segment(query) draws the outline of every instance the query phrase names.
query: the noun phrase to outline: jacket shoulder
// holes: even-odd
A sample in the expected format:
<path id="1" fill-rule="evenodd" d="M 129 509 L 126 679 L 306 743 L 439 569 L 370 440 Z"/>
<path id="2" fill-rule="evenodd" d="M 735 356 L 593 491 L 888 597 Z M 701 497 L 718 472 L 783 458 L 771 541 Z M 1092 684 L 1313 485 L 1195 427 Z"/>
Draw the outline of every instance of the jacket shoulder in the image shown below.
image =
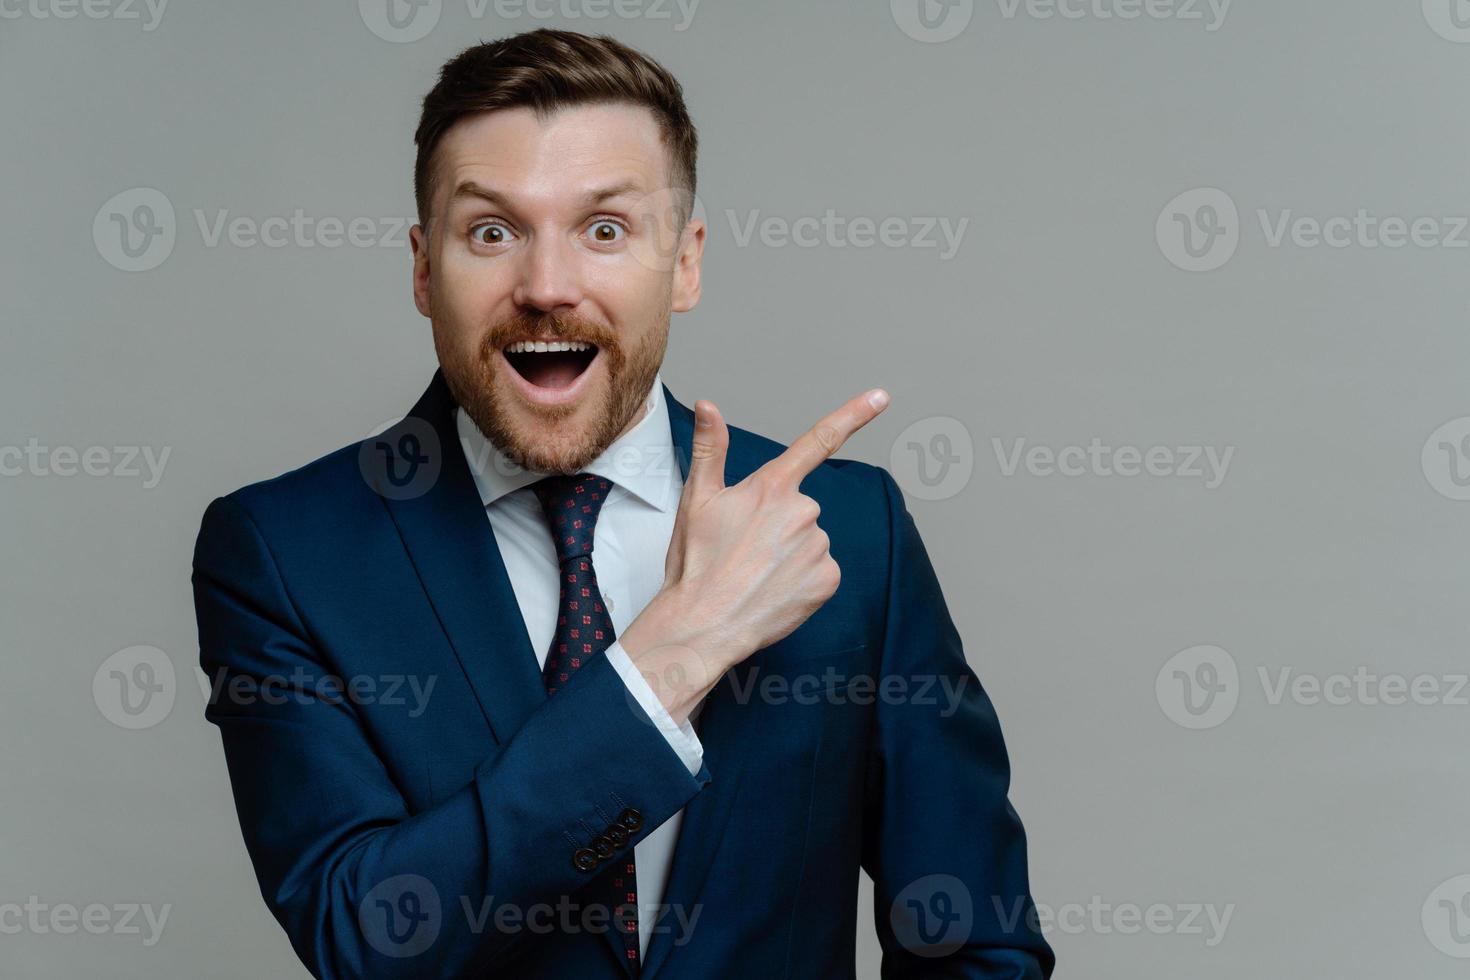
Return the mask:
<path id="1" fill-rule="evenodd" d="M 897 486 L 884 468 L 857 460 L 834 457 L 823 462 L 802 481 L 801 491 L 817 500 L 823 506 L 823 513 L 836 517 L 850 514 L 867 522 L 876 522 L 872 531 L 887 534 L 888 513 Z M 752 472 L 787 449 L 787 445 L 757 433 L 730 426 L 730 456 L 739 458 L 741 471 Z"/>
<path id="2" fill-rule="evenodd" d="M 362 515 L 365 508 L 380 509 L 379 498 L 369 481 L 371 474 L 364 472 L 363 459 L 365 440 L 344 446 L 301 466 L 271 478 L 245 485 L 214 500 L 205 513 L 204 528 L 209 528 L 212 518 L 223 518 L 227 515 L 242 515 L 263 534 L 284 528 L 315 527 L 319 528 L 342 527 Z"/>

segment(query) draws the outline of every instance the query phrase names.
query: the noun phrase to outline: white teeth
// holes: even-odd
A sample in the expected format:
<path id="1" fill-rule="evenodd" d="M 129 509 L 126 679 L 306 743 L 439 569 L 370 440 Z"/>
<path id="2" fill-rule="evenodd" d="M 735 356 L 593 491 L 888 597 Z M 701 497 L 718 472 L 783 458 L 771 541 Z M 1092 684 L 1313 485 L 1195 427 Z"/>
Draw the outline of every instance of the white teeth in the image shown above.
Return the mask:
<path id="1" fill-rule="evenodd" d="M 581 342 L 555 341 L 548 342 L 542 341 L 518 341 L 506 346 L 506 353 L 553 352 L 584 351 L 591 349 L 592 345 Z"/>

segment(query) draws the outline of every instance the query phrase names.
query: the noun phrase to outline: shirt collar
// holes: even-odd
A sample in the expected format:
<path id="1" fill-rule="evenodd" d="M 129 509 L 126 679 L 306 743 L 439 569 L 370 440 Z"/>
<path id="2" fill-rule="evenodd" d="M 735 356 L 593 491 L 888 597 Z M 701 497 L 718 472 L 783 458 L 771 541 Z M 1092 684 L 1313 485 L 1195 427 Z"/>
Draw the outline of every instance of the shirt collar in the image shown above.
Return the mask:
<path id="1" fill-rule="evenodd" d="M 666 511 L 677 503 L 677 476 L 671 431 L 660 376 L 656 376 L 647 397 L 643 417 L 585 467 L 584 471 L 606 478 L 660 511 Z M 462 409 L 455 408 L 455 421 L 458 437 L 483 505 L 488 506 L 506 495 L 531 485 L 547 475 L 524 467 L 512 460 L 488 440 Z"/>

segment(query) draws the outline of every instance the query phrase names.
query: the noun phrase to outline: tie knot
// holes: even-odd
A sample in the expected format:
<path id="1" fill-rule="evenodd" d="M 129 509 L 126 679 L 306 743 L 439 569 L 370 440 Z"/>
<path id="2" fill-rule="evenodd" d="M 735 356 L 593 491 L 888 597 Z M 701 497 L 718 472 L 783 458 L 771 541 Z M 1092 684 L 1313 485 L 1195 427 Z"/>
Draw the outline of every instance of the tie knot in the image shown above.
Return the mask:
<path id="1" fill-rule="evenodd" d="M 612 485 L 607 479 L 587 473 L 547 477 L 532 486 L 541 503 L 548 522 L 560 562 L 590 554 L 592 550 L 595 526 L 598 515 Z"/>

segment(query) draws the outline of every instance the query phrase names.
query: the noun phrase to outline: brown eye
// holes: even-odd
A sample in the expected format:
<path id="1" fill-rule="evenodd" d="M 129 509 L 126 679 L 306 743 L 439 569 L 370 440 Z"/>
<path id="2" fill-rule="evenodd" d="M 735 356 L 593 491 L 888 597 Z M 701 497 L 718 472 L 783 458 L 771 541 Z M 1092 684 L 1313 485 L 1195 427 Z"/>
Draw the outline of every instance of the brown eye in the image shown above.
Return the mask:
<path id="1" fill-rule="evenodd" d="M 480 244 L 491 245 L 501 244 L 508 240 L 508 231 L 503 225 L 496 223 L 487 223 L 475 226 L 471 230 L 471 237 Z"/>
<path id="2" fill-rule="evenodd" d="M 614 222 L 608 221 L 597 221 L 591 228 L 593 240 L 599 243 L 613 243 L 619 241 L 624 231 L 622 227 Z"/>

